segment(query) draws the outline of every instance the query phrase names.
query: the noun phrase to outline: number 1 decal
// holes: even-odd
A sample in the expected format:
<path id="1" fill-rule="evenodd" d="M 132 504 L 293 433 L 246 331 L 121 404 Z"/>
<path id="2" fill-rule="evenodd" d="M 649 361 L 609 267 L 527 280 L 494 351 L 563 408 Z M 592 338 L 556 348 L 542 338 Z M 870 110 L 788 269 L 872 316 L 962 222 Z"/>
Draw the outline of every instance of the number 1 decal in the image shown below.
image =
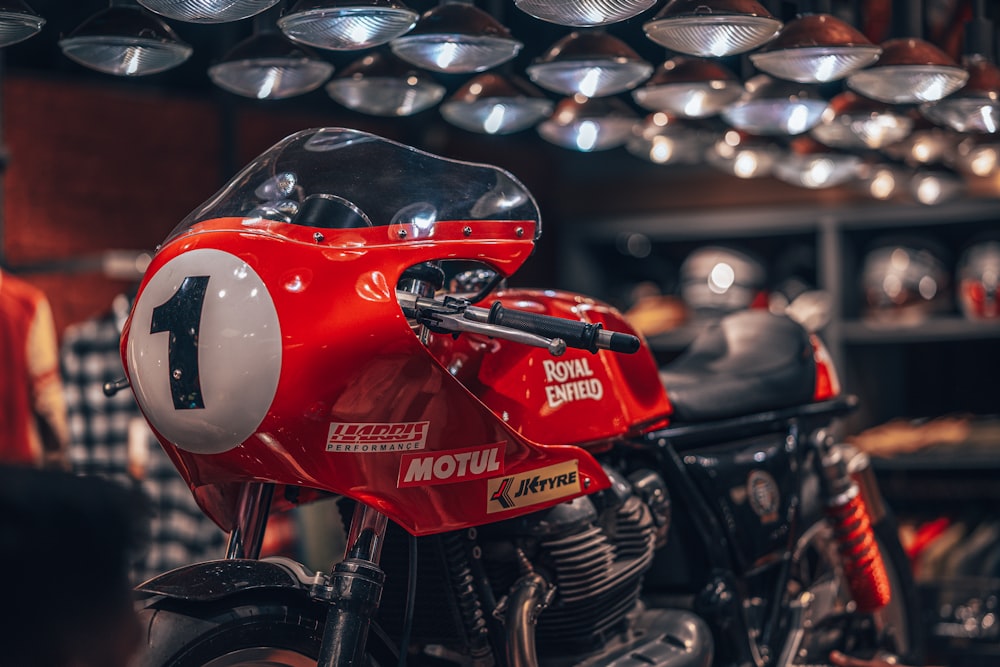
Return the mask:
<path id="1" fill-rule="evenodd" d="M 165 302 L 153 309 L 150 327 L 150 334 L 169 332 L 168 355 L 168 369 L 170 380 L 170 387 L 174 408 L 178 410 L 201 409 L 205 407 L 200 384 L 198 358 L 198 341 L 205 296 L 210 276 L 187 276 L 173 295 Z"/>

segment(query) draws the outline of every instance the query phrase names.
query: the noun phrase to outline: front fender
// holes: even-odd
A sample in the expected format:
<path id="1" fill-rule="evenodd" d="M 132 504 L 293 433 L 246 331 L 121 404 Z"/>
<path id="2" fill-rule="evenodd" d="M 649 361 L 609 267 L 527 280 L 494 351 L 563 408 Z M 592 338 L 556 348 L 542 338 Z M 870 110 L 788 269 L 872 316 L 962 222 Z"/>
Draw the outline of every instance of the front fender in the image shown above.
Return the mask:
<path id="1" fill-rule="evenodd" d="M 208 561 L 181 567 L 159 575 L 137 586 L 137 592 L 190 601 L 214 601 L 242 592 L 265 589 L 299 590 L 308 595 L 324 589 L 327 583 L 325 575 L 311 572 L 302 564 L 284 557 L 271 557 L 260 560 L 242 559 L 228 559 Z"/>

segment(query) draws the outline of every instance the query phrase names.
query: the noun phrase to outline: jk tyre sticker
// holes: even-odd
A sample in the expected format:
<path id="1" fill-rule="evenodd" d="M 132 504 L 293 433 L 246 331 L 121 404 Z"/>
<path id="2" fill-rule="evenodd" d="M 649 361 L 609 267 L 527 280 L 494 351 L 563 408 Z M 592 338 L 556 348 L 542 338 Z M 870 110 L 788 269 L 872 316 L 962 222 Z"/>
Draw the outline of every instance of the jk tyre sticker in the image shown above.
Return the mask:
<path id="1" fill-rule="evenodd" d="M 581 490 L 577 459 L 510 476 L 491 478 L 487 484 L 487 513 L 495 513 L 529 506 L 578 494 Z"/>

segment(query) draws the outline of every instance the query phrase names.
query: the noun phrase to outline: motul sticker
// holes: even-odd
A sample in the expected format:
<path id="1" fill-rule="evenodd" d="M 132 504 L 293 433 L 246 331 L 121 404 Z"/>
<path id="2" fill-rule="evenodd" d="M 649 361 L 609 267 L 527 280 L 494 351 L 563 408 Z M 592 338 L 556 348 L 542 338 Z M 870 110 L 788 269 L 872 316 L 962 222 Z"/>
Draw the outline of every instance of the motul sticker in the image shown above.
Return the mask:
<path id="1" fill-rule="evenodd" d="M 555 409 L 566 403 L 588 399 L 598 401 L 602 399 L 604 394 L 604 387 L 600 380 L 596 378 L 587 358 L 578 358 L 558 361 L 546 359 L 542 363 L 546 378 L 545 394 L 549 407 Z"/>
<path id="2" fill-rule="evenodd" d="M 332 452 L 370 453 L 421 450 L 425 448 L 429 422 L 385 423 L 330 423 L 326 451 Z"/>
<path id="3" fill-rule="evenodd" d="M 397 487 L 406 487 L 454 483 L 483 478 L 499 473 L 503 474 L 505 445 L 503 442 L 484 447 L 453 450 L 431 454 L 404 454 L 401 459 Z"/>
<path id="4" fill-rule="evenodd" d="M 487 513 L 494 513 L 537 504 L 577 494 L 581 491 L 577 460 L 574 460 L 510 476 L 490 479 L 487 484 Z"/>

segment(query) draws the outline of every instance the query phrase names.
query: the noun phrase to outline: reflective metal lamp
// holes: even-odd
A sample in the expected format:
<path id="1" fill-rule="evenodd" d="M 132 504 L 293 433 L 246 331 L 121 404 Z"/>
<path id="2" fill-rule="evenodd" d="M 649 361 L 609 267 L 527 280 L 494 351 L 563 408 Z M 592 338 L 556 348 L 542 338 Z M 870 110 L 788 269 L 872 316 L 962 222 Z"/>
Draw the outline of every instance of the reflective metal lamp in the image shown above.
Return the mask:
<path id="1" fill-rule="evenodd" d="M 612 95 L 631 89 L 650 76 L 654 67 L 644 60 L 625 42 L 600 29 L 581 31 L 575 31 L 560 39 L 527 67 L 527 73 L 532 81 L 543 88 L 564 95 L 580 94 L 589 97 L 600 97 Z"/>
<path id="2" fill-rule="evenodd" d="M 765 45 L 761 50 L 749 55 L 751 62 L 762 71 L 776 77 L 806 83 L 822 83 L 838 80 L 876 61 L 883 50 L 851 25 L 829 14 L 806 14 L 786 24 L 777 37 Z"/>
<path id="3" fill-rule="evenodd" d="M 518 54 L 524 44 L 512 38 L 510 31 L 488 13 L 467 2 L 447 0 L 422 15 L 413 29 L 390 42 L 391 49 L 397 56 L 410 63 L 428 70 L 446 73 L 460 73 L 481 72 L 508 61 Z"/>
<path id="4" fill-rule="evenodd" d="M 949 163 L 961 172 L 979 177 L 986 177 L 993 176 L 1000 168 L 1000 140 L 991 136 L 982 135 L 965 138 L 957 145 L 953 154 L 949 159 Z"/>
<path id="5" fill-rule="evenodd" d="M 646 36 L 656 43 L 683 54 L 705 57 L 720 57 L 733 55 L 756 49 L 775 37 L 784 25 L 762 5 L 754 0 L 670 0 L 662 10 L 650 21 L 643 25 Z"/>
<path id="6" fill-rule="evenodd" d="M 666 60 L 646 83 L 632 92 L 633 98 L 639 105 L 652 111 L 662 111 L 678 116 L 690 118 L 702 118 L 718 114 L 725 107 L 740 97 L 743 92 L 743 85 L 732 72 L 714 60 L 678 56 Z"/>
<path id="7" fill-rule="evenodd" d="M 772 140 L 735 130 L 729 130 L 706 151 L 706 159 L 709 164 L 720 171 L 745 179 L 755 178 L 770 175 L 776 162 L 781 154 L 781 150 Z"/>
<path id="8" fill-rule="evenodd" d="M 822 114 L 820 123 L 811 130 L 812 136 L 827 146 L 847 150 L 858 150 L 879 149 L 898 142 L 905 138 L 911 131 L 914 123 L 913 119 L 908 113 L 893 106 L 865 98 L 851 91 L 844 91 L 831 99 L 828 107 Z"/>
<path id="9" fill-rule="evenodd" d="M 597 98 L 587 98 L 583 96 L 574 96 L 562 100 L 551 117 L 538 125 L 537 130 L 542 138 L 556 145 L 573 150 L 588 152 L 606 150 L 623 145 L 631 135 L 638 118 L 628 105 L 621 100 L 613 97 Z"/>
<path id="10" fill-rule="evenodd" d="M 139 4 L 156 13 L 169 18 L 187 22 L 204 23 L 221 23 L 241 20 L 258 14 L 276 5 L 280 0 L 138 0 Z"/>
<path id="11" fill-rule="evenodd" d="M 874 65 L 849 75 L 846 80 L 848 87 L 869 98 L 892 104 L 920 103 L 939 100 L 962 88 L 970 74 L 958 65 L 952 58 L 935 46 L 923 40 L 915 38 L 898 38 L 888 40 L 882 44 L 883 53 Z"/>
<path id="12" fill-rule="evenodd" d="M 224 56 L 223 60 L 209 68 L 208 75 L 215 84 L 228 91 L 241 96 L 259 99 L 283 99 L 304 94 L 320 87 L 333 74 L 334 66 L 323 60 L 304 47 L 293 44 L 280 33 L 273 29 L 255 30 L 253 35 L 238 44 Z"/>
<path id="13" fill-rule="evenodd" d="M 193 51 L 192 47 L 181 41 L 171 28 L 157 16 L 137 6 L 111 4 L 86 20 L 66 37 L 58 41 L 61 50 L 68 58 L 88 68 L 118 76 L 140 76 L 163 72 L 179 65 L 189 58 Z"/>
<path id="14" fill-rule="evenodd" d="M 515 5 L 530 16 L 555 24 L 573 27 L 594 27 L 624 21 L 637 15 L 656 5 L 656 0 L 515 0 Z"/>
<path id="15" fill-rule="evenodd" d="M 923 115 L 933 122 L 950 127 L 956 131 L 992 134 L 1000 132 L 1000 68 L 981 55 L 969 55 L 964 58 L 964 65 L 970 76 L 966 85 L 951 95 L 939 101 L 921 105 L 920 110 Z"/>
<path id="16" fill-rule="evenodd" d="M 0 48 L 15 44 L 31 37 L 38 33 L 46 23 L 45 19 L 37 14 L 23 0 L 0 0 Z"/>
<path id="17" fill-rule="evenodd" d="M 960 175 L 944 165 L 928 165 L 918 169 L 911 178 L 909 185 L 910 192 L 917 201 L 925 205 L 938 205 L 956 199 L 965 191 L 965 181 Z"/>
<path id="18" fill-rule="evenodd" d="M 663 112 L 656 112 L 648 116 L 642 124 L 638 124 L 633 127 L 633 136 L 626 142 L 626 150 L 633 155 L 657 164 L 699 164 L 704 161 L 705 152 L 712 144 L 717 135 L 689 120 L 673 117 Z"/>
<path id="19" fill-rule="evenodd" d="M 761 74 L 751 78 L 745 85 L 745 91 L 738 101 L 723 110 L 721 115 L 732 127 L 757 135 L 797 135 L 808 131 L 818 124 L 828 104 L 814 85 L 772 78 L 768 75 Z"/>
<path id="20" fill-rule="evenodd" d="M 386 50 L 380 50 L 365 55 L 345 68 L 326 85 L 326 91 L 333 100 L 352 110 L 375 116 L 410 116 L 436 105 L 445 95 L 445 87 L 436 81 L 427 73 L 419 70 Z"/>
<path id="21" fill-rule="evenodd" d="M 893 158 L 911 165 L 924 165 L 944 162 L 952 155 L 962 138 L 958 133 L 946 128 L 935 127 L 918 117 L 915 121 L 915 129 L 901 141 L 884 146 L 881 151 Z"/>
<path id="22" fill-rule="evenodd" d="M 773 175 L 780 180 L 801 187 L 812 189 L 822 189 L 842 184 L 857 177 L 862 161 L 860 157 L 854 154 L 833 150 L 804 135 L 792 140 L 788 154 L 777 161 L 774 167 Z"/>
<path id="23" fill-rule="evenodd" d="M 420 14 L 397 0 L 300 0 L 289 12 L 278 19 L 278 26 L 288 39 L 318 48 L 334 50 L 360 50 L 384 44 L 404 34 L 414 27 Z"/>
<path id="24" fill-rule="evenodd" d="M 529 128 L 551 115 L 555 105 L 538 89 L 517 77 L 487 72 L 475 77 L 460 88 L 440 107 L 441 114 L 450 123 L 468 131 L 489 134 L 509 134 Z"/>

